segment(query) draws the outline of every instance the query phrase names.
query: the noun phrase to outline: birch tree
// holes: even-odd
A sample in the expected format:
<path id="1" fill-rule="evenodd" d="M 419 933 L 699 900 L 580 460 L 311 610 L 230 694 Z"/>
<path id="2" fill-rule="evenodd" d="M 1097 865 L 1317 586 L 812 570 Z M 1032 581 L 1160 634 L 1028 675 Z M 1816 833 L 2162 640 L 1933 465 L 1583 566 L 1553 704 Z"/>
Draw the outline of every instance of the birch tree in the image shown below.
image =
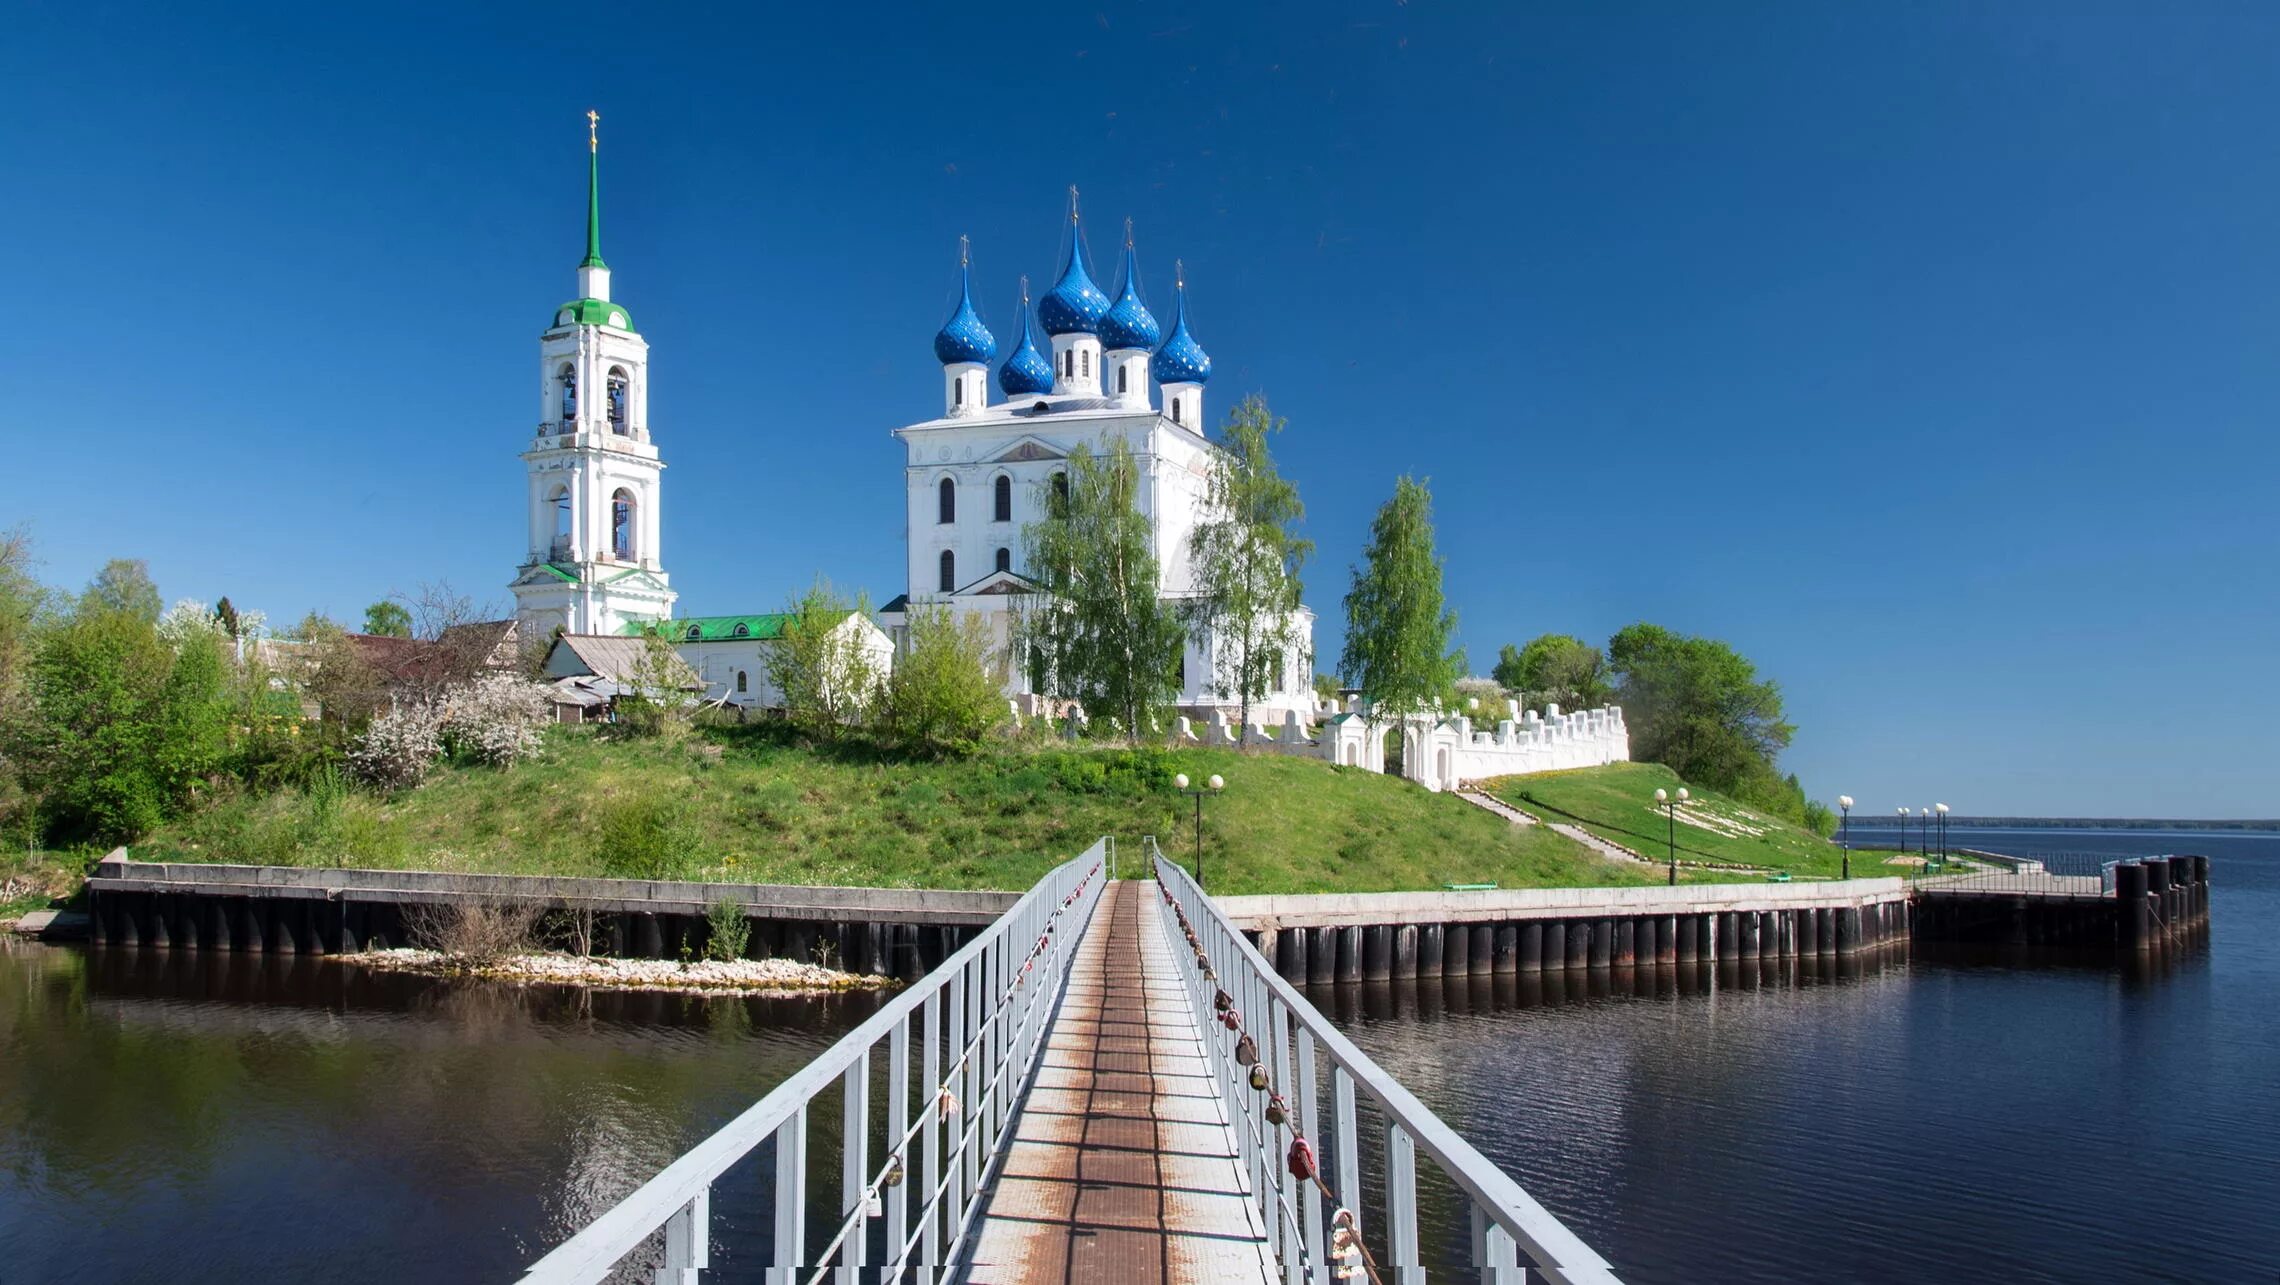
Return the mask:
<path id="1" fill-rule="evenodd" d="M 1269 449 L 1269 436 L 1285 426 L 1256 394 L 1237 405 L 1224 431 L 1190 547 L 1196 593 L 1183 610 L 1192 631 L 1211 642 L 1214 694 L 1237 704 L 1242 738 L 1249 739 L 1251 704 L 1272 690 L 1282 659 L 1301 638 L 1293 615 L 1300 605 L 1302 564 L 1312 551 L 1311 542 L 1293 535 L 1291 527 L 1305 515 L 1295 484 L 1279 476 Z"/>
<path id="2" fill-rule="evenodd" d="M 1352 588 L 1345 600 L 1349 628 L 1339 667 L 1347 682 L 1361 688 L 1375 706 L 1400 716 L 1421 712 L 1450 688 L 1462 670 L 1462 657 L 1448 651 L 1456 617 L 1445 610 L 1442 563 L 1435 549 L 1428 490 L 1414 478 L 1402 476 L 1393 495 L 1374 520 L 1363 567 L 1355 569 Z"/>
<path id="3" fill-rule="evenodd" d="M 1017 644 L 1040 691 L 1076 699 L 1091 712 L 1113 715 L 1126 736 L 1139 736 L 1150 712 L 1173 698 L 1183 635 L 1176 613 L 1162 598 L 1150 523 L 1139 509 L 1140 471 L 1128 444 L 1119 437 L 1102 456 L 1081 447 L 1069 457 L 1066 488 L 1056 487 L 1048 497 L 1047 516 L 1024 528 L 1025 573 L 1037 587 L 1017 605 L 1014 623 Z"/>

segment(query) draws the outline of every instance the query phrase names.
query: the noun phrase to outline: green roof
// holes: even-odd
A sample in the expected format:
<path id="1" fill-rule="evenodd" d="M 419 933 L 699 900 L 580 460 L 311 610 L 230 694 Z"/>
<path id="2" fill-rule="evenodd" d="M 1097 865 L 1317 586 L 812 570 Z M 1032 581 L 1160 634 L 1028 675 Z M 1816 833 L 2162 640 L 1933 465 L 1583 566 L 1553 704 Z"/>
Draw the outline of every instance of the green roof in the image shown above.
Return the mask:
<path id="1" fill-rule="evenodd" d="M 723 641 L 743 639 L 769 640 L 781 636 L 784 625 L 791 617 L 785 612 L 684 618 L 664 622 L 661 631 L 669 641 Z M 626 624 L 620 631 L 628 635 L 640 635 L 647 627 L 646 622 L 637 621 Z"/>
<path id="2" fill-rule="evenodd" d="M 608 301 L 588 298 L 570 301 L 560 306 L 553 318 L 550 329 L 574 325 L 589 325 L 606 326 L 637 333 L 623 305 Z"/>

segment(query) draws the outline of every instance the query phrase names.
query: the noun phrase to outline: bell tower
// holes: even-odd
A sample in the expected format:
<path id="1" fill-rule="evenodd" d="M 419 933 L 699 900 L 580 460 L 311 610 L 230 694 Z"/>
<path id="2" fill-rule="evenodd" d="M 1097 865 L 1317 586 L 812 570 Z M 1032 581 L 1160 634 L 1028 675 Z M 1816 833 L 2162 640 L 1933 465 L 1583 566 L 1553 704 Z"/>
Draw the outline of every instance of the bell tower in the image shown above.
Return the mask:
<path id="1" fill-rule="evenodd" d="M 659 555 L 661 456 L 652 441 L 647 411 L 648 348 L 623 306 L 611 300 L 610 271 L 600 254 L 598 182 L 598 113 L 589 111 L 589 170 L 586 255 L 577 270 L 579 297 L 559 306 L 540 340 L 540 415 L 535 433 L 522 457 L 527 470 L 528 553 L 511 585 L 524 639 L 543 639 L 552 631 L 616 634 L 635 623 L 669 619 L 675 599 Z"/>

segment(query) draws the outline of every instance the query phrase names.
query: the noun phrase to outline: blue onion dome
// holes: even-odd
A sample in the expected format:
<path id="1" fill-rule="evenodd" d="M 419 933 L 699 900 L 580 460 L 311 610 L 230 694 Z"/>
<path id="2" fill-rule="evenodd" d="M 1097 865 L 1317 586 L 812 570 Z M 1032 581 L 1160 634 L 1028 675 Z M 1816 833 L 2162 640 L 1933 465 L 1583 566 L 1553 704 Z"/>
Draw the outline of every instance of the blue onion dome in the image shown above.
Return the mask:
<path id="1" fill-rule="evenodd" d="M 1207 382 L 1211 371 L 1211 360 L 1189 331 L 1185 315 L 1184 272 L 1175 286 L 1175 313 L 1171 332 L 1150 360 L 1150 373 L 1159 384 Z"/>
<path id="2" fill-rule="evenodd" d="M 946 366 L 959 363 L 987 363 L 996 356 L 995 338 L 978 316 L 970 296 L 970 271 L 962 256 L 959 302 L 953 314 L 934 339 L 934 350 L 940 363 Z"/>
<path id="3" fill-rule="evenodd" d="M 1030 322 L 1030 302 L 1026 278 L 1023 278 L 1020 311 L 1020 330 L 1018 342 L 999 371 L 999 386 L 1007 397 L 1049 393 L 1054 385 L 1054 368 L 1040 353 L 1034 342 Z"/>
<path id="4" fill-rule="evenodd" d="M 1072 238 L 1069 255 L 1060 280 L 1039 300 L 1038 317 L 1048 335 L 1057 336 L 1075 333 L 1097 334 L 1110 306 L 1109 301 L 1090 276 L 1085 266 L 1085 246 L 1081 224 L 1076 222 L 1072 195 Z"/>
<path id="5" fill-rule="evenodd" d="M 1139 297 L 1135 252 L 1128 228 L 1125 250 L 1124 279 L 1119 296 L 1103 320 L 1098 333 L 1106 350 L 1154 349 L 1161 339 L 1161 328 Z"/>

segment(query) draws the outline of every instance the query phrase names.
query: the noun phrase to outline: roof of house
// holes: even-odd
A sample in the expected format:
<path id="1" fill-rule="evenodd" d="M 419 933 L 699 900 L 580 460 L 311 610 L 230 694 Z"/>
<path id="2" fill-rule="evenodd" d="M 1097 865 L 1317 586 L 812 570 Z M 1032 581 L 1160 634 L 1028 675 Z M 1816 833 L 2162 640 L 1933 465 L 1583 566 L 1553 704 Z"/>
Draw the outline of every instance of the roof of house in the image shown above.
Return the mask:
<path id="1" fill-rule="evenodd" d="M 646 654 L 646 639 L 607 635 L 565 633 L 557 638 L 554 648 L 567 649 L 591 674 L 623 684 L 631 681 Z M 681 661 L 685 676 L 682 686 L 701 689 L 704 684 Z"/>
<path id="2" fill-rule="evenodd" d="M 512 655 L 498 656 L 501 647 L 519 638 L 518 620 L 508 619 L 470 622 L 445 627 L 438 639 L 438 643 L 458 654 L 480 656 L 493 663 L 512 661 Z"/>

